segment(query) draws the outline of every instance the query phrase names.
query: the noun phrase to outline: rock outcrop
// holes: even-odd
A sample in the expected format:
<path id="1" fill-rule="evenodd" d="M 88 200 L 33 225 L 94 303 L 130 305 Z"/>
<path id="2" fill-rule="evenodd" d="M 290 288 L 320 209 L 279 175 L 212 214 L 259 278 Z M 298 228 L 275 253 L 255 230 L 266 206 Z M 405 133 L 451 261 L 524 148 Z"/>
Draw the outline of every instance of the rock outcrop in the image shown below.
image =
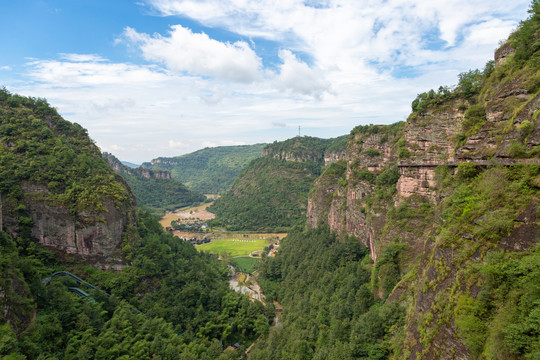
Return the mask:
<path id="1" fill-rule="evenodd" d="M 311 228 L 323 223 L 343 236 L 355 235 L 369 250 L 375 263 L 391 244 L 398 243 L 403 245 L 400 267 L 403 275 L 413 267 L 413 274 L 396 287 L 390 297 L 390 301 L 399 301 L 408 306 L 408 317 L 401 356 L 405 359 L 470 359 L 469 350 L 463 343 L 453 322 L 447 323 L 441 320 L 437 303 L 441 298 L 451 298 L 450 291 L 469 292 L 475 297 L 479 290 L 469 286 L 455 290 L 455 281 L 464 281 L 456 262 L 454 248 L 437 244 L 438 229 L 442 224 L 439 212 L 451 190 L 440 182 L 448 174 L 455 174 L 463 169 L 490 169 L 494 166 L 510 166 L 518 164 L 540 164 L 540 123 L 537 119 L 540 109 L 540 96 L 533 86 L 526 72 L 511 76 L 502 72 L 493 76 L 475 99 L 456 97 L 421 112 L 413 112 L 404 126 L 392 128 L 388 126 L 360 126 L 352 132 L 349 138 L 344 161 L 332 171 L 327 171 L 317 180 L 308 200 L 307 223 Z M 478 259 L 490 249 L 496 248 L 508 251 L 525 251 L 535 245 L 540 238 L 540 228 L 537 223 L 538 203 L 533 198 L 524 212 L 513 219 L 514 230 L 495 245 L 472 252 L 466 257 Z M 506 44 L 496 52 L 496 72 L 513 54 L 513 48 Z M 476 244 L 475 234 L 466 233 L 463 241 Z M 425 324 L 425 313 L 435 317 L 435 321 Z M 374 280 L 374 291 L 382 295 L 377 287 L 380 277 Z M 418 333 L 421 326 L 433 337 Z M 454 298 L 448 308 L 453 309 L 457 302 Z M 448 317 L 453 318 L 453 310 L 449 310 Z M 397 168 L 397 179 L 391 175 Z M 427 209 L 437 209 L 428 215 Z M 480 224 L 485 220 L 481 218 L 476 221 Z"/>
<path id="2" fill-rule="evenodd" d="M 77 256 L 104 268 L 119 268 L 124 263 L 121 248 L 126 229 L 135 222 L 135 200 L 126 182 L 109 168 L 100 151 L 80 125 L 71 123 L 63 119 L 44 100 L 11 95 L 4 89 L 0 95 L 0 151 L 2 160 L 0 172 L 10 176 L 0 176 L 0 230 L 10 234 L 24 243 L 34 240 L 45 246 L 56 250 L 60 256 Z"/>

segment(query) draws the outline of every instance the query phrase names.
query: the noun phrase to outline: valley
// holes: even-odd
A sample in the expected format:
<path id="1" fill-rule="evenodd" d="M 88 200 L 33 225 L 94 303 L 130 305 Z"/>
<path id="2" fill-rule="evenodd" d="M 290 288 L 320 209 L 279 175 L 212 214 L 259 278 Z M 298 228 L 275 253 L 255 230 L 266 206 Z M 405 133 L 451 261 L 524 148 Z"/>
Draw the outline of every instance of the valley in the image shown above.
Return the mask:
<path id="1" fill-rule="evenodd" d="M 455 86 L 441 85 L 412 99 L 408 119 L 390 124 L 358 124 L 346 135 L 326 139 L 302 135 L 266 144 L 218 146 L 179 156 L 159 157 L 136 168 L 127 167 L 113 155 L 102 151 L 82 126 L 64 119 L 45 99 L 22 96 L 0 88 L 0 358 L 15 360 L 71 359 L 254 360 L 533 360 L 540 359 L 540 98 L 540 1 L 534 0 L 528 14 L 482 69 L 460 72 Z M 183 148 L 188 140 L 163 142 L 161 149 Z M 272 129 L 288 128 L 286 123 L 271 122 Z M 252 50 L 240 42 L 230 48 Z M 220 103 L 211 108 L 224 116 Z"/>

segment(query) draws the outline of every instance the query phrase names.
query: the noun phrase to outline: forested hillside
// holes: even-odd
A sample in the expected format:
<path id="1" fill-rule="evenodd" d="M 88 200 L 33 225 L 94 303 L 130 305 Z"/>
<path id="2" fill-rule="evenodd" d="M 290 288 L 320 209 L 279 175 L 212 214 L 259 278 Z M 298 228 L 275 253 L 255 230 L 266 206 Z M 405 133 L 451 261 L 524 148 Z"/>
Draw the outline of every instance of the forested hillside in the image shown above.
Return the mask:
<path id="1" fill-rule="evenodd" d="M 345 158 L 329 167 L 316 182 L 309 196 L 308 229 L 295 231 L 283 241 L 275 258 L 266 258 L 261 267 L 262 288 L 281 301 L 284 309 L 281 327 L 273 328 L 264 342 L 259 342 L 251 355 L 259 359 L 303 358 L 308 359 L 535 359 L 540 357 L 540 221 L 540 124 L 537 117 L 540 112 L 540 70 L 538 36 L 540 29 L 540 3 L 533 1 L 530 16 L 495 53 L 495 61 L 489 61 L 483 69 L 460 73 L 457 86 L 445 86 L 420 94 L 412 103 L 412 112 L 405 124 L 359 126 L 351 132 Z"/>
<path id="2" fill-rule="evenodd" d="M 158 158 L 153 160 L 149 163 L 145 163 L 140 166 L 152 169 L 162 169 L 170 171 L 173 178 L 184 184 L 191 190 L 199 192 L 203 194 L 222 194 L 229 190 L 231 186 L 241 171 L 254 159 L 260 157 L 262 150 L 266 144 L 254 144 L 256 145 L 232 146 L 223 146 L 211 148 L 207 148 L 188 154 L 176 157 L 166 158 Z"/>
<path id="3" fill-rule="evenodd" d="M 403 325 L 405 318 L 405 310 L 398 303 L 388 303 L 371 292 L 372 268 L 368 248 L 361 246 L 356 238 L 338 239 L 326 226 L 305 232 L 296 229 L 283 241 L 276 258 L 266 258 L 261 267 L 261 282 L 266 292 L 283 304 L 284 312 L 281 326 L 273 328 L 266 340 L 258 343 L 251 353 L 253 359 L 385 359 L 391 352 L 392 344 L 388 339 Z"/>
<path id="4" fill-rule="evenodd" d="M 198 192 L 191 191 L 178 181 L 171 178 L 171 175 L 165 171 L 155 171 L 147 169 L 139 168 L 132 169 L 124 165 L 115 157 L 111 154 L 105 153 L 103 155 L 108 161 L 115 172 L 124 178 L 133 192 L 137 200 L 138 205 L 157 215 L 162 215 L 167 211 L 173 211 L 176 209 L 196 204 L 205 200 L 205 196 Z"/>
<path id="5" fill-rule="evenodd" d="M 88 136 L 86 130 L 61 118 L 54 108 L 50 107 L 46 100 L 19 96 L 2 89 L 0 93 L 0 229 L 29 241 L 31 237 L 50 247 L 87 257 L 96 256 L 94 261 L 121 257 L 119 253 L 123 228 L 132 220 L 133 195 L 121 177 L 113 173 L 108 164 L 102 157 L 99 149 Z"/>
<path id="6" fill-rule="evenodd" d="M 134 207 L 133 195 L 123 179 L 114 173 L 82 127 L 64 120 L 43 100 L 14 95 L 3 89 L 0 93 L 0 260 L 0 357 L 10 359 L 116 359 L 120 358 L 201 359 L 235 359 L 241 357 L 243 349 L 268 329 L 272 315 L 259 302 L 253 303 L 245 296 L 229 289 L 227 279 L 228 269 L 214 257 L 197 251 L 192 245 L 164 232 L 153 216 Z M 50 277 L 54 272 L 68 270 L 84 280 L 80 284 L 67 277 Z M 240 342 L 240 351 L 223 352 L 225 347 Z"/>
<path id="7" fill-rule="evenodd" d="M 22 247 L 26 239 L 19 237 L 15 239 L 4 232 L 0 232 L 0 286 L 2 290 L 0 328 L 0 357 L 12 359 L 116 359 L 120 358 L 203 359 L 237 359 L 242 354 L 234 351 L 223 354 L 224 348 L 237 342 L 241 343 L 243 349 L 268 329 L 272 313 L 265 310 L 260 302 L 251 302 L 246 296 L 234 292 L 228 288 L 226 267 L 214 257 L 200 253 L 191 245 L 163 232 L 160 225 L 149 215 L 140 214 L 136 225 L 128 230 L 129 241 L 124 245 L 124 253 L 132 265 L 127 266 L 120 272 L 99 270 L 83 263 L 63 264 L 57 263 L 52 253 L 32 242 L 26 247 Z M 48 286 L 41 282 L 55 271 L 66 269 L 78 275 L 99 289 L 89 289 L 68 278 L 55 278 Z M 69 289 L 78 285 L 93 299 L 84 299 Z"/>
<path id="8" fill-rule="evenodd" d="M 334 150 L 344 150 L 345 144 L 342 137 L 334 139 L 322 139 L 304 136 L 270 144 L 264 148 L 262 157 L 251 162 L 247 168 L 242 171 L 230 190 L 214 203 L 208 210 L 216 214 L 216 218 L 211 224 L 218 226 L 225 226 L 228 230 L 282 231 L 299 222 L 303 223 L 305 219 L 308 193 L 314 181 L 320 174 L 324 167 L 326 150 L 330 147 Z"/>

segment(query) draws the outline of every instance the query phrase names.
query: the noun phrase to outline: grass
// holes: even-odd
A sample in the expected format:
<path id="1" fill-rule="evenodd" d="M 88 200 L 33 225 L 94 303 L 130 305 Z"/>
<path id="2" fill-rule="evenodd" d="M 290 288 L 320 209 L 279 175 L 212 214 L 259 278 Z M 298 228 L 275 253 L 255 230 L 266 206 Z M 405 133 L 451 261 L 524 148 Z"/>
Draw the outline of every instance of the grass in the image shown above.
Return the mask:
<path id="1" fill-rule="evenodd" d="M 256 270 L 256 267 L 260 261 L 260 259 L 258 258 L 242 257 L 238 257 L 230 259 L 231 264 L 238 267 L 242 272 L 251 274 L 252 273 Z"/>
<path id="2" fill-rule="evenodd" d="M 197 247 L 198 250 L 203 251 L 207 251 L 211 253 L 220 255 L 223 258 L 228 258 L 240 256 L 248 256 L 251 252 L 264 249 L 268 244 L 267 240 L 263 239 L 235 238 L 228 238 L 226 239 L 216 239 L 209 243 L 203 244 Z"/>

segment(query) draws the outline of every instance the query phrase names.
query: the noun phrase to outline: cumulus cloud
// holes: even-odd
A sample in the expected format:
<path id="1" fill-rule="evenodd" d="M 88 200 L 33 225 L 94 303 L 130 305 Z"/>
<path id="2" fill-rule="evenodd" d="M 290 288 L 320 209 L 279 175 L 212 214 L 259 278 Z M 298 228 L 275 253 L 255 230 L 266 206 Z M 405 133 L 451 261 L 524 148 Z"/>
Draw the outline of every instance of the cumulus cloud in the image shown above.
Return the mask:
<path id="1" fill-rule="evenodd" d="M 260 78 L 259 72 L 262 66 L 261 60 L 246 42 L 240 41 L 233 43 L 225 43 L 212 39 L 204 33 L 194 33 L 189 29 L 179 25 L 174 25 L 165 37 L 156 33 L 152 36 L 143 33 L 139 33 L 134 29 L 129 27 L 125 28 L 123 36 L 126 40 L 135 45 L 140 49 L 145 59 L 163 64 L 170 70 L 205 76 L 210 76 L 222 79 L 248 83 Z"/>
<path id="2" fill-rule="evenodd" d="M 173 156 L 196 150 L 201 147 L 282 140 L 295 135 L 299 124 L 307 135 L 328 137 L 346 134 L 356 125 L 370 123 L 391 123 L 405 118 L 410 111 L 410 104 L 416 94 L 438 86 L 456 84 L 458 73 L 484 64 L 491 58 L 499 40 L 505 37 L 525 16 L 529 0 L 493 0 L 489 2 L 410 0 L 367 1 L 347 0 L 142 0 L 163 15 L 188 17 L 226 37 L 228 30 L 244 41 L 221 41 L 179 25 L 171 26 L 166 33 L 153 34 L 126 27 L 118 41 L 135 49 L 150 65 L 114 62 L 95 54 L 61 54 L 58 59 L 32 59 L 26 65 L 27 82 L 13 82 L 10 90 L 26 95 L 45 97 L 69 120 L 81 123 L 103 149 L 117 149 L 119 158 L 135 162 L 146 161 L 159 156 Z"/>
<path id="3" fill-rule="evenodd" d="M 440 51 L 459 45 L 464 34 L 478 24 L 489 23 L 498 18 L 517 24 L 516 20 L 524 16 L 523 12 L 530 0 L 496 0 L 481 2 L 465 0 L 438 1 L 426 0 L 355 1 L 351 0 L 293 0 L 287 1 L 255 0 L 146 0 L 163 15 L 177 15 L 192 18 L 210 27 L 221 27 L 244 36 L 259 37 L 280 41 L 292 51 L 300 50 L 312 55 L 318 66 L 325 69 L 333 64 L 344 69 L 355 63 L 358 68 L 364 60 L 407 64 L 417 53 L 434 46 Z M 493 33 L 507 35 L 505 23 L 503 30 Z M 496 44 L 499 39 L 494 39 L 492 44 Z"/>
<path id="4" fill-rule="evenodd" d="M 306 63 L 301 61 L 289 50 L 280 50 L 279 55 L 280 58 L 283 62 L 280 67 L 280 72 L 277 79 L 282 89 L 289 89 L 300 94 L 313 96 L 317 98 L 320 98 L 323 92 L 329 88 L 329 83 L 325 81 L 321 73 L 309 67 Z"/>

